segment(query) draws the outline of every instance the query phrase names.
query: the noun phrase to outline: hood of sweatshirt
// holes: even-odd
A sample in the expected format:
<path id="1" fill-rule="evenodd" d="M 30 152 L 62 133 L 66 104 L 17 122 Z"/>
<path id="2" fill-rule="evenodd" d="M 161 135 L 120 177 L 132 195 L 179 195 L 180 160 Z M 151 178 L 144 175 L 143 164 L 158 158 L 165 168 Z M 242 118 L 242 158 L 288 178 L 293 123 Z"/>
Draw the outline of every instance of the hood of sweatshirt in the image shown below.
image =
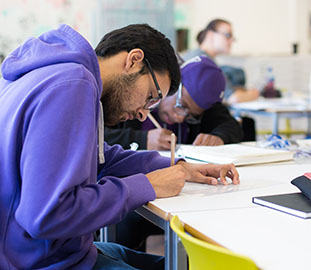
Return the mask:
<path id="1" fill-rule="evenodd" d="M 36 38 L 30 38 L 24 42 L 21 46 L 14 50 L 4 61 L 1 66 L 1 71 L 4 79 L 10 81 L 14 81 L 33 70 L 50 65 L 73 62 L 72 63 L 81 64 L 94 75 L 98 86 L 98 96 L 101 96 L 102 84 L 100 77 L 100 72 L 96 54 L 88 42 L 68 25 L 62 24 L 58 29 L 47 32 Z M 99 119 L 98 120 L 99 162 L 104 164 L 103 143 L 104 145 L 103 124 L 103 111 L 100 103 Z"/>
<path id="2" fill-rule="evenodd" d="M 37 38 L 30 38 L 23 43 L 23 44 L 12 52 L 1 65 L 1 71 L 4 79 L 11 81 L 13 81 L 19 78 L 25 74 L 35 69 L 49 65 L 72 62 L 84 65 L 89 70 L 96 76 L 99 87 L 101 85 L 100 74 L 96 54 L 88 42 L 68 25 L 62 25 L 56 30 L 52 30 L 43 34 Z M 82 55 L 81 51 L 85 52 Z"/>

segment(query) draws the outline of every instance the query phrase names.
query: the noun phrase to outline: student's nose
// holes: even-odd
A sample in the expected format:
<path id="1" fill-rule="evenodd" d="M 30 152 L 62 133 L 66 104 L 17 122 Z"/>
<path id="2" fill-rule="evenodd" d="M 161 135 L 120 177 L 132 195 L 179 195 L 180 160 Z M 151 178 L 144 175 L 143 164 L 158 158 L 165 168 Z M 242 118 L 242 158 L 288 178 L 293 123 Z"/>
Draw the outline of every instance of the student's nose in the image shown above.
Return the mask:
<path id="1" fill-rule="evenodd" d="M 142 122 L 146 120 L 147 116 L 148 116 L 149 110 L 139 109 L 138 110 L 136 114 L 136 119 L 137 119 Z"/>

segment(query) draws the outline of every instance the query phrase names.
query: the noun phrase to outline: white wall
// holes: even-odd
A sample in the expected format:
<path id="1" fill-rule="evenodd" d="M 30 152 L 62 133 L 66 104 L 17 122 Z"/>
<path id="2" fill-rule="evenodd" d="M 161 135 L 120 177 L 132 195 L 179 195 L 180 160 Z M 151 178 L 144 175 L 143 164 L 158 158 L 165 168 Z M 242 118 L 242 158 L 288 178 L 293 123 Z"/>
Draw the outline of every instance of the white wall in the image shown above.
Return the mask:
<path id="1" fill-rule="evenodd" d="M 61 23 L 66 23 L 70 25 L 85 36 L 90 42 L 93 41 L 94 32 L 94 15 L 96 0 L 84 1 L 86 0 L 0 0 L 0 53 L 6 55 L 26 39 L 31 36 L 37 36 L 48 30 L 55 28 Z"/>
<path id="2" fill-rule="evenodd" d="M 299 53 L 311 53 L 311 18 L 311 0 L 190 0 L 84 0 L 0 0 L 0 53 L 8 53 L 26 38 L 31 35 L 36 36 L 47 30 L 54 28 L 60 23 L 68 23 L 80 32 L 95 46 L 98 41 L 98 33 L 102 36 L 103 23 L 107 24 L 104 20 L 107 16 L 101 7 L 113 3 L 121 8 L 129 6 L 152 7 L 165 6 L 168 1 L 175 1 L 175 26 L 190 28 L 190 44 L 192 48 L 196 46 L 195 37 L 199 31 L 204 28 L 209 21 L 217 17 L 225 18 L 232 22 L 237 40 L 233 46 L 232 55 L 252 55 L 291 54 L 291 43 L 295 41 L 299 42 Z M 138 16 L 138 21 L 143 16 Z"/>
<path id="3" fill-rule="evenodd" d="M 179 13 L 183 13 L 185 19 L 176 21 L 177 27 L 185 27 L 190 29 L 190 48 L 196 47 L 196 34 L 205 27 L 209 21 L 218 17 L 226 19 L 232 23 L 235 37 L 237 39 L 232 48 L 232 54 L 237 55 L 269 55 L 276 54 L 278 55 L 291 54 L 292 50 L 292 42 L 299 42 L 299 53 L 311 53 L 311 32 L 310 28 L 311 0 L 216 0 L 175 0 L 176 8 Z"/>

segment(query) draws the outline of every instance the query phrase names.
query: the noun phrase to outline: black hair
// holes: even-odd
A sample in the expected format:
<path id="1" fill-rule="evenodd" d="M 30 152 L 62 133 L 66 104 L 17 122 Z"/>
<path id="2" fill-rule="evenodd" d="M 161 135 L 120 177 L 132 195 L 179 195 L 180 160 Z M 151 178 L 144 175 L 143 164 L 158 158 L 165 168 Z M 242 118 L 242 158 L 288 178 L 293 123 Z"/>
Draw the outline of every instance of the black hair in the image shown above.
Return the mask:
<path id="1" fill-rule="evenodd" d="M 167 38 L 161 33 L 147 24 L 132 24 L 125 27 L 107 33 L 101 40 L 95 49 L 96 55 L 103 58 L 112 56 L 120 52 L 125 51 L 129 52 L 135 48 L 143 49 L 145 57 L 150 63 L 152 69 L 162 74 L 168 71 L 171 83 L 168 95 L 172 95 L 177 91 L 181 78 L 180 70 L 174 50 L 169 39 Z"/>
<path id="2" fill-rule="evenodd" d="M 219 24 L 223 23 L 231 25 L 227 20 L 221 19 L 215 19 L 211 21 L 203 30 L 199 32 L 197 36 L 197 40 L 199 44 L 200 45 L 203 41 L 208 31 L 212 31 L 216 32 Z"/>

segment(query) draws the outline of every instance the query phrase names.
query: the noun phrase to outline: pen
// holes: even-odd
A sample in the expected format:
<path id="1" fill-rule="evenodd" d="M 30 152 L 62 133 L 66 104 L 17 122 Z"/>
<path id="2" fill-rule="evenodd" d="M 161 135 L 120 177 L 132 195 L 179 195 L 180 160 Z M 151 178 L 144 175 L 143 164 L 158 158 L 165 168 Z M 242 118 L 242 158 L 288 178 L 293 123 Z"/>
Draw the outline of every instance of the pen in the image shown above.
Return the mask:
<path id="1" fill-rule="evenodd" d="M 171 136 L 171 166 L 175 165 L 175 149 L 176 137 L 174 133 L 172 133 Z"/>
<path id="2" fill-rule="evenodd" d="M 161 129 L 162 128 L 160 124 L 159 125 L 158 121 L 153 117 L 154 116 L 149 113 L 147 116 L 151 121 L 154 125 L 155 127 Z"/>

